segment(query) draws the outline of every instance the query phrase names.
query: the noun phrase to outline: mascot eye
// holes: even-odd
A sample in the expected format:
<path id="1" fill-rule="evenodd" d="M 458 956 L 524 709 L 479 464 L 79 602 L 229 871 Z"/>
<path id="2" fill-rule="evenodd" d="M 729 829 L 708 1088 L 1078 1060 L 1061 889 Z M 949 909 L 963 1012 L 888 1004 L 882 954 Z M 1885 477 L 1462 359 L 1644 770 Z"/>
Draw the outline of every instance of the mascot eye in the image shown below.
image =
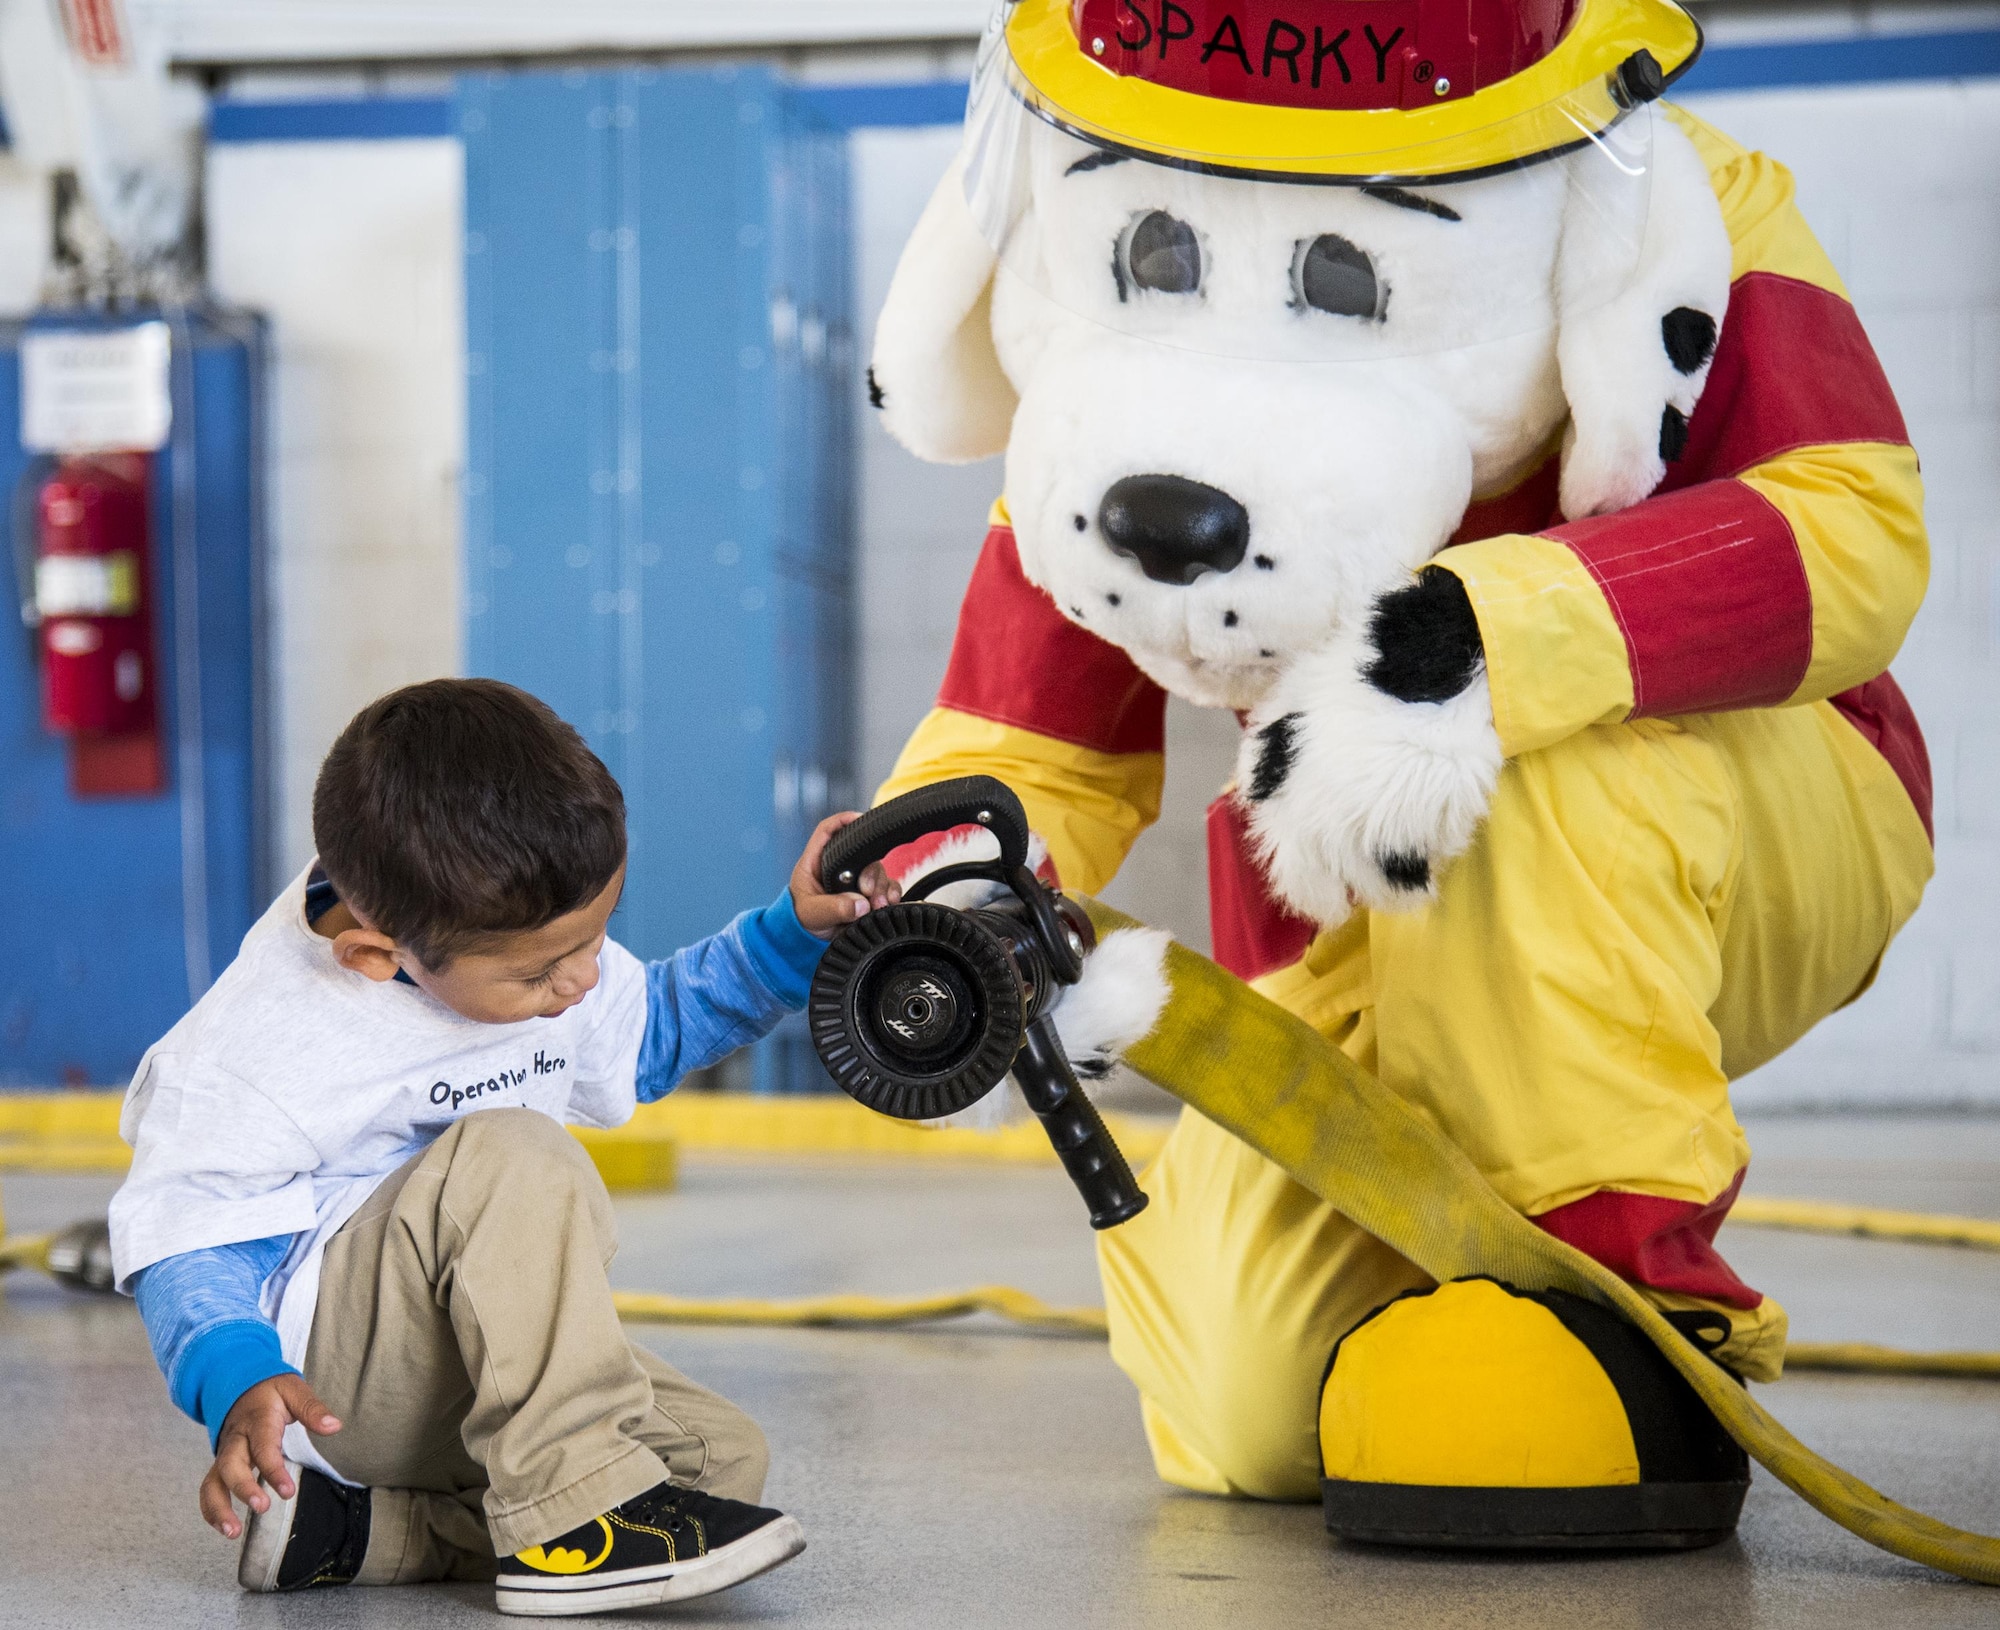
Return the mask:
<path id="1" fill-rule="evenodd" d="M 1295 254 L 1292 275 L 1295 308 L 1302 310 L 1309 307 L 1335 315 L 1381 321 L 1386 309 L 1386 296 L 1367 254 L 1339 235 L 1327 234 L 1299 245 Z"/>
<path id="2" fill-rule="evenodd" d="M 1163 211 L 1153 211 L 1139 218 L 1124 235 L 1116 261 L 1122 299 L 1128 282 L 1137 288 L 1172 294 L 1194 293 L 1199 289 L 1202 269 L 1201 249 L 1193 228 Z"/>

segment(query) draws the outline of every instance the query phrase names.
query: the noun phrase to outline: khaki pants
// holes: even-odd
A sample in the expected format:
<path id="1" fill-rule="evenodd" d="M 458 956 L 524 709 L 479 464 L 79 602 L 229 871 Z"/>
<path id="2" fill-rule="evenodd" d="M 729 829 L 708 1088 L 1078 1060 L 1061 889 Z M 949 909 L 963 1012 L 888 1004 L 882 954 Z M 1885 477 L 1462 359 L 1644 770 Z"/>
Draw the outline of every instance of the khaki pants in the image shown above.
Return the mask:
<path id="1" fill-rule="evenodd" d="M 469 1114 L 391 1175 L 328 1244 L 304 1375 L 344 1426 L 314 1445 L 342 1476 L 373 1489 L 371 1540 L 359 1583 L 493 1577 L 495 1558 L 547 1541 L 669 1478 L 730 1499 L 756 1500 L 764 1482 L 768 1455 L 761 1431 L 745 1413 L 626 1340 L 614 1311 L 605 1270 L 617 1247 L 610 1200 L 587 1156 L 564 1128 L 539 1112 L 510 1107 Z"/>

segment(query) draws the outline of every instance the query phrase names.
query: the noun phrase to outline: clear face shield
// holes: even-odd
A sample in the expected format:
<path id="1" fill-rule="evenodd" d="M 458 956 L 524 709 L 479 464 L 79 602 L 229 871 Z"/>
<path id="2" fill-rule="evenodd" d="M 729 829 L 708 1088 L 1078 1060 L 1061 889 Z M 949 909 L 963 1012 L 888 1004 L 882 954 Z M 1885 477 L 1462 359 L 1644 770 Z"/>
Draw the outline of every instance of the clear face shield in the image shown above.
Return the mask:
<path id="1" fill-rule="evenodd" d="M 1658 0 L 1562 0 L 1569 32 L 1535 64 L 1486 87 L 1453 97 L 1440 61 L 1377 49 L 1383 33 L 1296 25 L 1265 0 L 1187 7 L 1163 1 L 1059 0 L 1001 0 L 983 41 L 968 108 L 964 168 L 967 203 L 1005 278 L 1096 328 L 1185 350 L 1274 362 L 1362 361 L 1466 349 L 1540 333 L 1624 292 L 1640 268 L 1651 207 L 1658 62 L 1638 41 L 1642 21 L 1658 33 Z M 1339 90 L 1396 100 L 1391 107 L 1298 106 L 1338 72 L 1351 76 Z M 1101 64 L 1123 54 L 1125 73 Z"/>

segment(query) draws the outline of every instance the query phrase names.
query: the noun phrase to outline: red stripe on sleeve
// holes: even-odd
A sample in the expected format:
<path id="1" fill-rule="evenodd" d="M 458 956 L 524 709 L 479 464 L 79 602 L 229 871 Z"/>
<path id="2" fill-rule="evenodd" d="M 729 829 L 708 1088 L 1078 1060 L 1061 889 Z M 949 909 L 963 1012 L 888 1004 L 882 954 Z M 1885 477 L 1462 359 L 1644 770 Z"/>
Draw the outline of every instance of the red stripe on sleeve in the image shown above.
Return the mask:
<path id="1" fill-rule="evenodd" d="M 1883 757 L 1902 783 L 1934 845 L 1933 780 L 1927 749 L 1912 708 L 1894 679 L 1886 672 L 1871 681 L 1830 698 L 1831 705 L 1845 717 Z"/>
<path id="2" fill-rule="evenodd" d="M 1123 651 L 1063 618 L 1048 595 L 1024 578 L 1012 528 L 996 525 L 990 530 L 963 603 L 950 661 L 938 699 L 942 706 L 1107 754 L 1163 752 L 1165 692 L 1142 674 Z"/>
<path id="3" fill-rule="evenodd" d="M 1291 912 L 1274 895 L 1252 848 L 1246 819 L 1234 795 L 1226 792 L 1211 803 L 1207 816 L 1207 841 L 1213 960 L 1240 978 L 1250 980 L 1299 960 L 1316 934 L 1315 925 Z"/>
<path id="4" fill-rule="evenodd" d="M 1807 672 L 1812 652 L 1812 600 L 1805 567 L 1789 525 L 1776 507 L 1740 481 L 1715 481 L 1648 500 L 1625 511 L 1555 526 L 1547 534 L 1565 542 L 1596 578 L 1626 638 L 1634 689 L 1634 716 L 1661 716 L 1778 704 L 1793 693 Z"/>
<path id="5" fill-rule="evenodd" d="M 1707 1299 L 1745 1310 L 1753 1310 L 1763 1302 L 1762 1294 L 1745 1285 L 1714 1248 L 1714 1237 L 1742 1187 L 1744 1172 L 1739 1170 L 1729 1186 L 1707 1205 L 1606 1189 L 1532 1218 L 1543 1229 L 1633 1283 Z"/>
<path id="6" fill-rule="evenodd" d="M 1907 430 L 1887 380 L 1852 306 L 1838 294 L 1781 274 L 1750 271 L 1733 284 L 1713 363 L 1690 423 L 1685 451 L 1669 468 L 1659 492 L 1673 492 L 1708 480 L 1737 475 L 1794 448 L 1849 442 L 1908 443 Z"/>

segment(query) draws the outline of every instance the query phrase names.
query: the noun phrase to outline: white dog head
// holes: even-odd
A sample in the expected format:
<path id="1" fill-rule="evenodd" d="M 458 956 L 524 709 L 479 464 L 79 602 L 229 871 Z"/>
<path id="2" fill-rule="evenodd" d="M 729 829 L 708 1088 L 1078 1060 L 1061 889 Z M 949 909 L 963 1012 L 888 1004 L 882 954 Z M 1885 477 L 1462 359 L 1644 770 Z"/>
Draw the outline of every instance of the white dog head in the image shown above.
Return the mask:
<path id="1" fill-rule="evenodd" d="M 1563 509 L 1572 516 L 1627 506 L 1657 486 L 1701 388 L 1727 297 L 1731 250 L 1704 167 L 1684 135 L 1648 110 L 1655 127 L 1637 218 L 1617 221 L 1577 160 L 1563 159 L 1450 187 L 1286 185 L 1199 173 L 1123 157 L 1051 131 L 1034 144 L 1004 262 L 974 223 L 958 165 L 946 175 L 904 253 L 880 321 L 870 381 L 889 430 L 920 456 L 953 462 L 1007 451 L 1007 493 L 1024 571 L 1073 620 L 1126 650 L 1155 680 L 1197 704 L 1251 708 L 1288 662 L 1364 616 L 1373 599 L 1444 545 L 1473 496 L 1505 490 L 1564 436 Z"/>

